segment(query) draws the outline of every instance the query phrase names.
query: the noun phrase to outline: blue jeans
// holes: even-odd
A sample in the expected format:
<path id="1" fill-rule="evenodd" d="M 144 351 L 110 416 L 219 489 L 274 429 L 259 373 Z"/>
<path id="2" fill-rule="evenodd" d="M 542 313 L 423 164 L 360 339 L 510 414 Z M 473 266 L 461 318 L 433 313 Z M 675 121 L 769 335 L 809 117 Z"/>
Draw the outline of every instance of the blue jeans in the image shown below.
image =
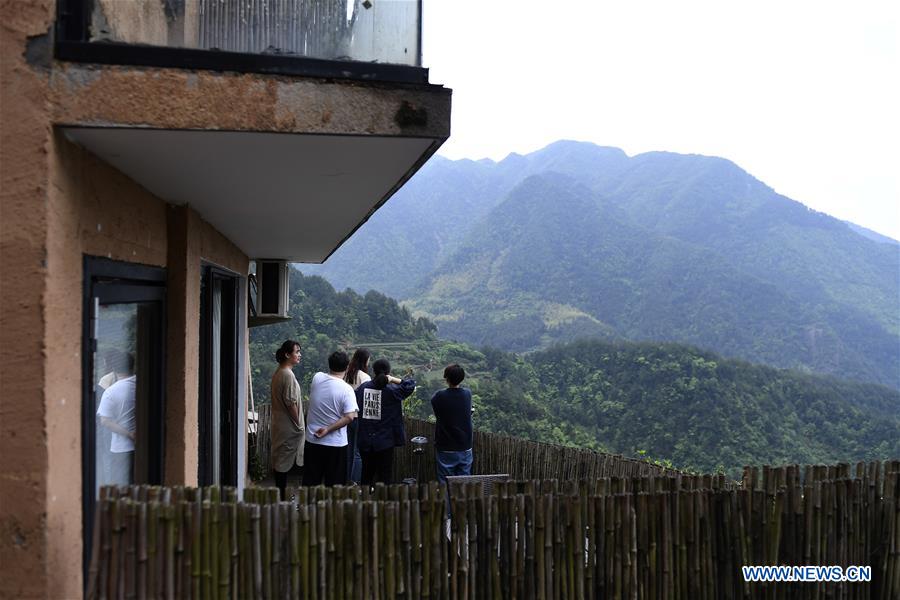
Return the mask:
<path id="1" fill-rule="evenodd" d="M 447 476 L 467 476 L 471 474 L 471 468 L 473 457 L 472 448 L 464 451 L 436 451 L 437 475 L 439 482 L 446 483 Z"/>

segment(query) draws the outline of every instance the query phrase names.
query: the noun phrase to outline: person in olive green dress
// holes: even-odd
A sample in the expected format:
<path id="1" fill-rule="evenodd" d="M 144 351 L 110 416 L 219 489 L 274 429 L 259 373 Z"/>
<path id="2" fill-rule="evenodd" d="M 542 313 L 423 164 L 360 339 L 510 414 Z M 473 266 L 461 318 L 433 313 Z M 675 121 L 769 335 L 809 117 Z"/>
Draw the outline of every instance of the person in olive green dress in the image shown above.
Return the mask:
<path id="1" fill-rule="evenodd" d="M 305 421 L 302 408 L 300 387 L 292 370 L 301 361 L 301 345 L 293 340 L 286 340 L 274 355 L 280 366 L 272 376 L 271 385 L 271 459 L 276 485 L 280 492 L 281 499 L 285 500 L 288 473 L 302 471 L 304 455 L 304 441 Z"/>

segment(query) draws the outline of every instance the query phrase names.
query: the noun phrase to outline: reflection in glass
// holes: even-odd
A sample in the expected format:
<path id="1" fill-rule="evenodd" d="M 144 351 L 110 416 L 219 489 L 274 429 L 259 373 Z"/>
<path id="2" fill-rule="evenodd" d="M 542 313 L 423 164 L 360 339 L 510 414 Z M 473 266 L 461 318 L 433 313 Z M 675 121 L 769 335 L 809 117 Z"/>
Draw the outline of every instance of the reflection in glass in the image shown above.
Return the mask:
<path id="1" fill-rule="evenodd" d="M 146 461 L 147 437 L 140 434 L 147 431 L 147 393 L 137 384 L 145 383 L 140 374 L 148 353 L 142 351 L 142 342 L 146 342 L 148 335 L 148 317 L 151 306 L 143 303 L 126 303 L 122 304 L 98 304 L 96 312 L 95 346 L 94 363 L 96 434 L 96 493 L 103 485 L 127 485 L 146 481 L 146 468 L 140 468 Z"/>
<path id="2" fill-rule="evenodd" d="M 113 42 L 285 56 L 299 56 L 330 60 L 344 60 L 420 66 L 421 7 L 419 2 L 408 0 L 377 1 L 359 0 L 166 0 L 94 0 L 90 42 Z"/>
<path id="3" fill-rule="evenodd" d="M 210 473 L 212 477 L 210 484 L 218 486 L 221 482 L 221 467 L 220 463 L 221 451 L 221 408 L 222 404 L 221 369 L 222 301 L 222 280 L 214 278 L 212 282 L 211 333 L 211 369 L 212 373 L 211 382 L 211 422 L 210 451 L 211 469 Z"/>

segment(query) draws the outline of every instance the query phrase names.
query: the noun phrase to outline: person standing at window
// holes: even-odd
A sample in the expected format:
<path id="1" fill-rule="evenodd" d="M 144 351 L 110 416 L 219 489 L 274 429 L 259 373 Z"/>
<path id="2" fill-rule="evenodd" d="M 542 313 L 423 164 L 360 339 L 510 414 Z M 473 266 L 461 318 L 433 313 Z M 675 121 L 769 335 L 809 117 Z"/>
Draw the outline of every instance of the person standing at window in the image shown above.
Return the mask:
<path id="1" fill-rule="evenodd" d="M 344 379 L 355 391 L 364 383 L 371 380 L 368 370 L 368 365 L 371 355 L 366 348 L 359 348 L 354 352 L 347 370 Z M 358 427 L 359 420 L 357 418 L 349 424 L 347 429 L 348 439 L 348 480 L 360 484 L 362 463 L 361 457 L 357 443 Z"/>
<path id="2" fill-rule="evenodd" d="M 328 357 L 329 373 L 319 372 L 314 375 L 311 384 L 308 417 L 306 432 L 305 464 L 303 486 L 328 485 L 342 485 L 346 483 L 347 475 L 347 435 L 346 426 L 356 418 L 358 410 L 353 388 L 343 380 L 349 364 L 349 359 L 346 353 L 337 350 Z"/>
<path id="3" fill-rule="evenodd" d="M 473 458 L 472 400 L 470 390 L 459 387 L 465 377 L 464 369 L 459 364 L 452 364 L 445 368 L 443 376 L 449 388 L 435 392 L 431 400 L 432 407 L 436 418 L 435 431 L 435 442 L 438 478 L 444 484 L 448 476 L 470 475 Z"/>
<path id="4" fill-rule="evenodd" d="M 405 433 L 402 410 L 402 401 L 415 391 L 416 383 L 412 378 L 400 379 L 390 375 L 391 365 L 386 359 L 378 359 L 373 365 L 374 380 L 361 385 L 356 391 L 357 402 L 362 408 L 358 437 L 358 444 L 362 460 L 362 483 L 368 485 L 378 482 L 393 483 L 393 458 L 394 448 L 405 444 Z"/>
<path id="5" fill-rule="evenodd" d="M 301 408 L 301 389 L 292 370 L 300 361 L 302 356 L 300 343 L 287 339 L 276 352 L 275 357 L 279 365 L 271 379 L 271 459 L 276 485 L 280 492 L 281 499 L 285 501 L 285 492 L 289 473 L 301 471 L 304 463 L 304 445 L 303 435 L 305 427 L 303 412 Z"/>

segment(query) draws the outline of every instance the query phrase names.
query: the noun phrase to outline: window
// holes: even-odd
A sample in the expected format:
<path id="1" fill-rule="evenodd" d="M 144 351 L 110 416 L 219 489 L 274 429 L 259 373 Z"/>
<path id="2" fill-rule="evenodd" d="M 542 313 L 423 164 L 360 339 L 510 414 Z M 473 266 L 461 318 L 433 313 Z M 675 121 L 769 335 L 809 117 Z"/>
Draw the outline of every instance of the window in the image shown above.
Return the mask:
<path id="1" fill-rule="evenodd" d="M 82 425 L 84 549 L 85 569 L 89 560 L 94 510 L 101 487 L 105 485 L 158 484 L 163 483 L 164 441 L 165 273 L 163 269 L 86 256 L 84 265 L 83 382 Z"/>
<path id="2" fill-rule="evenodd" d="M 238 485 L 238 383 L 239 347 L 238 276 L 216 267 L 205 266 L 201 280 L 200 367 L 199 411 L 200 423 L 200 450 L 198 478 L 200 485 Z"/>

